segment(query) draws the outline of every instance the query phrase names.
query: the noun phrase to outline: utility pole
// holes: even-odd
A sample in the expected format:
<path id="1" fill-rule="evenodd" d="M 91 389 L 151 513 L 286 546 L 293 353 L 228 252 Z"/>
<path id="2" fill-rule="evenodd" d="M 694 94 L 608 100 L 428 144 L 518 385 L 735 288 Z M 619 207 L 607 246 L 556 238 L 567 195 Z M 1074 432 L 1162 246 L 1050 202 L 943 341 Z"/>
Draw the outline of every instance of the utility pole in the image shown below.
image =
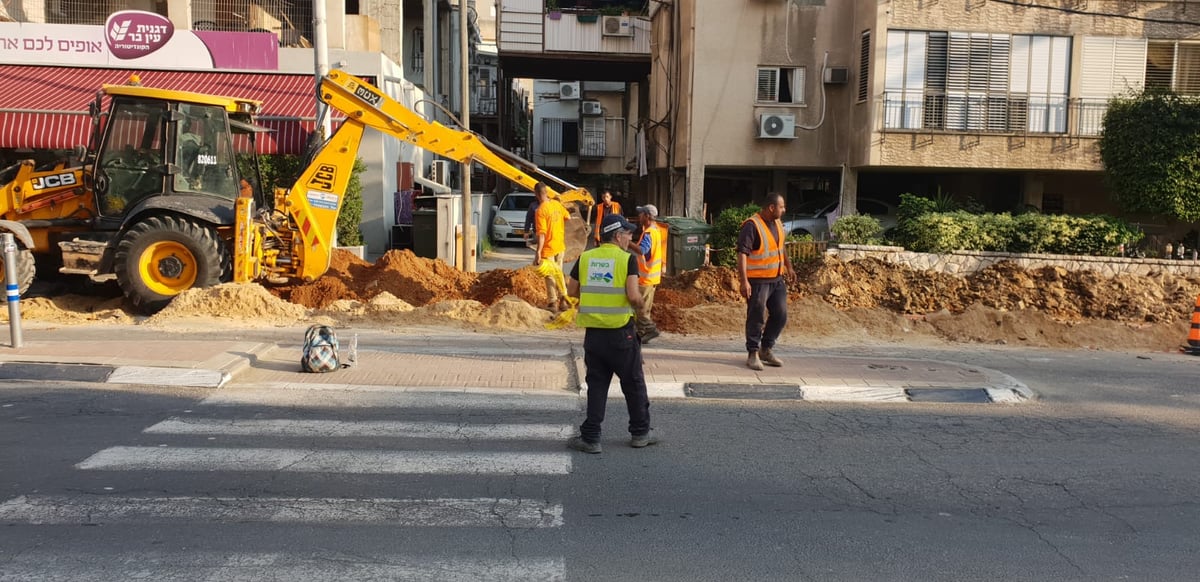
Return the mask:
<path id="1" fill-rule="evenodd" d="M 314 44 L 315 78 L 315 86 L 317 98 L 317 117 L 321 123 L 320 130 L 322 139 L 328 139 L 332 134 L 331 120 L 328 114 L 328 107 L 320 98 L 320 92 L 323 77 L 329 72 L 328 40 L 327 23 L 327 9 L 325 0 L 313 0 L 313 22 Z"/>
<path id="2" fill-rule="evenodd" d="M 474 158 L 468 156 L 463 163 L 461 172 L 462 200 L 463 246 L 464 244 L 462 271 L 467 272 L 476 272 L 476 236 L 472 210 L 471 173 Z M 468 0 L 458 0 L 459 4 L 460 63 L 461 81 L 460 99 L 461 103 L 461 118 L 464 130 L 470 132 L 470 107 L 471 89 L 469 79 L 469 29 L 467 9 Z"/>

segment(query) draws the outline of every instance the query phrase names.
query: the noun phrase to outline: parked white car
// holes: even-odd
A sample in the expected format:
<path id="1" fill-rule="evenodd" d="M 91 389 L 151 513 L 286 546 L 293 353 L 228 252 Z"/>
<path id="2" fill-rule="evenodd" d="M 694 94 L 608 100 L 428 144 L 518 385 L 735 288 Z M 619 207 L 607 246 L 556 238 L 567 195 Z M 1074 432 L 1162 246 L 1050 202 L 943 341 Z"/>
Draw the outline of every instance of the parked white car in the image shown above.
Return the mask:
<path id="1" fill-rule="evenodd" d="M 504 196 L 498 205 L 493 206 L 494 214 L 491 227 L 491 235 L 494 243 L 523 243 L 525 236 L 525 222 L 528 209 L 537 198 L 530 192 L 513 192 Z"/>
<path id="2" fill-rule="evenodd" d="M 811 201 L 800 205 L 794 210 L 790 209 L 783 222 L 784 229 L 787 234 L 800 236 L 811 235 L 816 241 L 829 240 L 831 223 L 841 214 L 837 212 L 839 200 L 830 200 Z M 858 214 L 873 216 L 879 221 L 885 233 L 898 225 L 897 208 L 892 204 L 869 198 L 858 198 L 857 203 Z"/>

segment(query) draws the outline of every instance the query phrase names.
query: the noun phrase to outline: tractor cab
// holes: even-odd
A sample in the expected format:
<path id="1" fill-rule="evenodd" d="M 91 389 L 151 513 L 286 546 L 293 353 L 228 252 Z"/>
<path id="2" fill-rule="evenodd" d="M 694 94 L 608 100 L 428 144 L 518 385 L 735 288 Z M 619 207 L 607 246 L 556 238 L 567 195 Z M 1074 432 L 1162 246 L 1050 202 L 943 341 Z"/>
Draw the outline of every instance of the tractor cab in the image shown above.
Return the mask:
<path id="1" fill-rule="evenodd" d="M 130 213 L 146 208 L 209 208 L 201 218 L 223 226 L 231 223 L 233 202 L 239 195 L 241 182 L 234 147 L 234 132 L 244 133 L 247 126 L 255 129 L 249 117 L 259 109 L 259 103 L 255 101 L 128 85 L 108 86 L 99 92 L 91 108 L 94 113 L 101 110 L 100 101 L 106 97 L 112 99 L 106 115 L 97 117 L 94 143 L 100 144 L 94 156 L 94 176 L 96 205 L 100 220 L 119 227 Z"/>

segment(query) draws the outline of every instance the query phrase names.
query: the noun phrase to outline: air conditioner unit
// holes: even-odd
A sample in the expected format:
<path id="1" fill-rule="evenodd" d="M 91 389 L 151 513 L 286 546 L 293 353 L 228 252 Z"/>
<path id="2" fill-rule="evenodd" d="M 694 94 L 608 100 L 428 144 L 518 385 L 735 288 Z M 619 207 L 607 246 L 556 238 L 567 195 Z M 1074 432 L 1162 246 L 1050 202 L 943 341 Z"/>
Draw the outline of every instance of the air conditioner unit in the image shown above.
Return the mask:
<path id="1" fill-rule="evenodd" d="M 430 179 L 434 182 L 444 185 L 449 186 L 450 174 L 450 162 L 447 160 L 434 160 L 431 165 L 431 174 Z"/>
<path id="2" fill-rule="evenodd" d="M 849 80 L 849 72 L 847 67 L 829 67 L 824 70 L 824 83 L 829 84 L 846 84 Z"/>
<path id="3" fill-rule="evenodd" d="M 580 83 L 576 81 L 574 82 L 568 82 L 560 83 L 559 88 L 559 96 L 560 100 L 578 100 L 580 97 Z"/>
<path id="4" fill-rule="evenodd" d="M 603 16 L 601 29 L 603 36 L 611 36 L 628 37 L 633 36 L 633 28 L 631 16 Z"/>
<path id="5" fill-rule="evenodd" d="M 795 117 L 791 115 L 767 114 L 762 114 L 759 118 L 759 128 L 758 137 L 770 139 L 795 139 Z"/>
<path id="6" fill-rule="evenodd" d="M 601 103 L 598 101 L 582 101 L 581 108 L 582 115 L 587 116 L 599 116 L 603 114 Z"/>

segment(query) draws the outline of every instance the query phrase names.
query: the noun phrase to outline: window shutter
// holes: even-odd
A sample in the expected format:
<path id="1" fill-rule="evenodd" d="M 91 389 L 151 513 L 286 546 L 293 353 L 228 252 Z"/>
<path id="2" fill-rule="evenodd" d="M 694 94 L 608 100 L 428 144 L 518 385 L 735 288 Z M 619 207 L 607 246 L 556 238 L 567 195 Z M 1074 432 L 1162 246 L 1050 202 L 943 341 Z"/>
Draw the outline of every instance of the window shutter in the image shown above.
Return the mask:
<path id="1" fill-rule="evenodd" d="M 927 34 L 926 59 L 926 88 L 923 125 L 928 128 L 939 129 L 946 127 L 947 101 L 946 93 L 947 85 L 948 37 L 946 32 L 931 32 Z"/>
<path id="2" fill-rule="evenodd" d="M 1036 75 L 1030 71 L 1037 65 L 1031 63 L 1032 53 L 1036 51 L 1035 37 L 1019 35 L 1013 36 L 1009 91 L 1016 94 L 1025 94 L 1036 90 Z"/>
<path id="3" fill-rule="evenodd" d="M 869 76 L 870 54 L 870 39 L 871 33 L 869 29 L 862 33 L 860 43 L 860 61 L 858 75 L 857 100 L 860 102 L 866 101 L 869 95 Z"/>
<path id="4" fill-rule="evenodd" d="M 1147 43 L 1144 39 L 1116 39 L 1114 49 L 1114 85 L 1111 90 L 1110 96 L 1132 91 L 1139 91 L 1144 87 Z"/>
<path id="5" fill-rule="evenodd" d="M 757 90 L 757 95 L 756 100 L 759 102 L 776 102 L 778 99 L 778 82 L 779 72 L 778 68 L 770 68 L 758 67 Z"/>
<path id="6" fill-rule="evenodd" d="M 792 85 L 791 102 L 799 104 L 805 103 L 806 79 L 806 68 L 799 67 L 792 70 Z"/>
<path id="7" fill-rule="evenodd" d="M 1082 43 L 1080 82 L 1080 94 L 1083 98 L 1096 99 L 1106 99 L 1110 96 L 1113 85 L 1113 56 L 1116 39 L 1112 38 L 1084 36 Z"/>

